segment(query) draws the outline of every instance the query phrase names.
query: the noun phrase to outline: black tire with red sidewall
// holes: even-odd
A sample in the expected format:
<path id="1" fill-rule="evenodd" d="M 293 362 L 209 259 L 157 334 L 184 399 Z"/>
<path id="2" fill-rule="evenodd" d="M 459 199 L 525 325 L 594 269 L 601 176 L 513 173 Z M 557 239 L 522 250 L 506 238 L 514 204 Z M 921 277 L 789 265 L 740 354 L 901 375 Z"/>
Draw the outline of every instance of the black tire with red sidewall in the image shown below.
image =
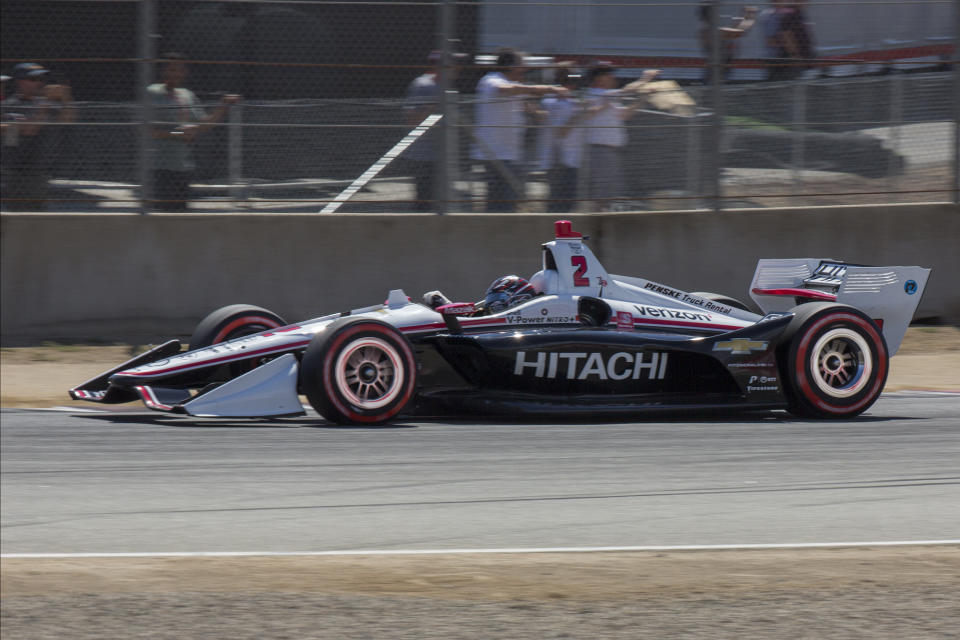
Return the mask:
<path id="1" fill-rule="evenodd" d="M 285 326 L 287 323 L 278 315 L 266 309 L 257 306 L 244 304 L 237 304 L 224 307 L 212 312 L 198 324 L 190 340 L 189 345 L 190 350 L 198 349 L 241 337 Z"/>
<path id="2" fill-rule="evenodd" d="M 730 296 L 709 292 L 691 292 L 690 295 L 700 297 L 714 302 L 741 310 L 754 312 L 743 302 Z"/>
<path id="3" fill-rule="evenodd" d="M 786 330 L 780 359 L 782 375 L 790 412 L 803 417 L 844 419 L 855 417 L 870 407 L 882 392 L 888 375 L 889 361 L 887 346 L 881 330 L 871 318 L 858 309 L 845 305 L 815 302 L 801 305 L 793 309 L 795 316 Z"/>
<path id="4" fill-rule="evenodd" d="M 334 322 L 314 337 L 303 356 L 301 364 L 301 388 L 313 408 L 327 419 L 340 424 L 376 425 L 386 423 L 403 411 L 415 394 L 417 383 L 417 362 L 412 344 L 396 329 L 387 323 L 364 318 L 344 318 Z"/>

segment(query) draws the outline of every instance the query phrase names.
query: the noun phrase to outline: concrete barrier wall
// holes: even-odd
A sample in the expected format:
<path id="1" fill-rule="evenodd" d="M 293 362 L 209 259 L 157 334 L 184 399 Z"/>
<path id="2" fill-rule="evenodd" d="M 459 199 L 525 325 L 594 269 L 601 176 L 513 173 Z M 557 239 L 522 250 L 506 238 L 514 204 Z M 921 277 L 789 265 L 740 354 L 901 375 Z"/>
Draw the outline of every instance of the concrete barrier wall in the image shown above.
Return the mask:
<path id="1" fill-rule="evenodd" d="M 539 244 L 552 239 L 554 214 L 512 215 L 174 215 L 2 214 L 2 337 L 4 345 L 27 344 L 46 340 L 153 341 L 190 334 L 197 321 L 214 308 L 239 302 L 262 305 L 293 321 L 381 302 L 390 288 L 402 288 L 416 299 L 426 290 L 439 288 L 454 300 L 477 300 L 492 279 L 510 272 L 528 276 L 540 268 Z M 757 258 L 778 257 L 829 257 L 876 265 L 923 265 L 934 269 L 917 317 L 960 323 L 960 206 L 943 204 L 706 212 L 573 215 L 574 228 L 592 236 L 591 247 L 611 273 L 642 276 L 688 290 L 713 291 L 745 299 Z"/>

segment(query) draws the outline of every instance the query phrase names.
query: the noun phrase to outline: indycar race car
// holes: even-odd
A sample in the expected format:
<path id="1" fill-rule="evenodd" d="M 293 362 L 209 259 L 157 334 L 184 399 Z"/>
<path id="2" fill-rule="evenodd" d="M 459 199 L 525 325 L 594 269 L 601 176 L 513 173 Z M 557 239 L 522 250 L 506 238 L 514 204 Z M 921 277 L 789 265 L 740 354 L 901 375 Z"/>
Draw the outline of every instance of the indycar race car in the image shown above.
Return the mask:
<path id="1" fill-rule="evenodd" d="M 568 220 L 555 222 L 555 239 L 542 245 L 542 270 L 523 285 L 527 293 L 519 303 L 503 308 L 481 303 L 451 303 L 436 291 L 426 295 L 423 303 L 411 301 L 402 290 L 392 290 L 385 303 L 290 324 L 264 308 L 236 304 L 214 311 L 197 326 L 186 351 L 173 339 L 69 391 L 72 398 L 108 404 L 142 400 L 149 409 L 205 417 L 262 417 L 303 414 L 302 394 L 322 417 L 341 424 L 384 424 L 400 415 L 495 414 L 510 416 L 553 414 L 637 413 L 643 411 L 729 409 L 786 410 L 803 417 L 852 418 L 871 406 L 885 387 L 889 359 L 897 350 L 926 285 L 930 270 L 919 267 L 870 267 L 829 259 L 764 259 L 759 262 L 749 291 L 761 314 L 735 299 L 713 293 L 690 293 L 645 279 L 608 274 Z"/>

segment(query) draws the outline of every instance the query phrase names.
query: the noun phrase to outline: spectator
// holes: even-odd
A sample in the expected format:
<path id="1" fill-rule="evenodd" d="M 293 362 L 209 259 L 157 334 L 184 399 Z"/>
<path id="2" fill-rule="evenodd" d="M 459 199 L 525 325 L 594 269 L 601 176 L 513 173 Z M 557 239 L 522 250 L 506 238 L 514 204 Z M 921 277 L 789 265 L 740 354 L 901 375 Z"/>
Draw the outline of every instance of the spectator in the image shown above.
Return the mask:
<path id="1" fill-rule="evenodd" d="M 783 0 L 771 0 L 770 5 L 760 13 L 758 20 L 762 28 L 763 44 L 763 54 L 767 61 L 767 72 L 768 76 L 774 73 L 775 66 L 779 50 L 777 43 L 777 35 L 779 31 L 781 12 L 783 5 Z"/>
<path id="2" fill-rule="evenodd" d="M 498 52 L 496 69 L 483 76 L 477 85 L 472 158 L 483 162 L 487 189 L 486 212 L 508 212 L 516 210 L 516 201 L 523 196 L 522 163 L 524 159 L 523 143 L 526 121 L 525 96 L 540 96 L 553 93 L 559 96 L 566 96 L 569 92 L 564 88 L 552 85 L 533 85 L 524 83 L 525 68 L 522 54 L 506 47 Z"/>
<path id="3" fill-rule="evenodd" d="M 436 127 L 432 127 L 413 143 L 404 153 L 405 162 L 414 179 L 416 193 L 413 207 L 414 211 L 431 211 L 436 197 L 435 190 L 436 162 L 443 157 L 440 149 L 441 137 Z M 405 106 L 406 122 L 407 126 L 416 127 L 431 114 L 437 111 L 440 95 L 439 75 L 442 62 L 442 51 L 432 51 L 427 60 L 433 65 L 432 69 L 414 79 L 408 86 Z M 454 62 L 459 63 L 466 59 L 466 54 L 453 54 Z M 455 79 L 457 67 L 453 66 L 450 70 L 451 74 L 450 83 Z"/>
<path id="4" fill-rule="evenodd" d="M 62 132 L 48 125 L 53 122 L 70 123 L 75 119 L 71 89 L 65 84 L 47 84 L 49 71 L 37 63 L 20 63 L 14 69 L 15 94 L 2 101 L 4 182 L 3 201 L 7 209 L 21 211 L 46 210 L 49 170 L 56 151 L 55 146 Z"/>
<path id="5" fill-rule="evenodd" d="M 229 107 L 239 101 L 239 96 L 231 94 L 225 95 L 220 106 L 209 115 L 199 106 L 195 94 L 182 86 L 188 75 L 188 69 L 185 55 L 178 53 L 167 53 L 163 60 L 161 72 L 163 82 L 150 85 L 147 90 L 157 110 L 155 121 L 159 123 L 152 129 L 155 145 L 153 198 L 157 209 L 165 211 L 185 211 L 190 198 L 189 185 L 196 166 L 191 149 L 191 144 L 197 135 L 223 119 Z"/>
<path id="6" fill-rule="evenodd" d="M 618 89 L 613 67 L 606 63 L 600 63 L 589 69 L 586 107 L 584 114 L 587 123 L 586 138 L 588 145 L 588 194 L 591 199 L 601 203 L 600 210 L 616 210 L 623 204 L 617 201 L 625 197 L 622 161 L 623 150 L 629 140 L 624 122 L 644 103 L 638 99 L 626 107 L 619 99 L 622 94 Z M 631 84 L 636 90 L 657 77 L 661 71 L 655 70 L 646 70 L 641 80 Z"/>
<path id="7" fill-rule="evenodd" d="M 730 26 L 719 26 L 719 19 L 715 22 L 718 26 L 720 45 L 720 62 L 723 64 L 721 74 L 724 81 L 728 80 L 733 69 L 732 64 L 738 53 L 740 39 L 746 35 L 754 26 L 756 19 L 757 11 L 756 7 L 748 6 L 743 8 L 741 15 L 733 18 Z M 708 63 L 705 72 L 704 79 L 706 84 L 711 83 L 711 69 L 708 65 L 712 60 L 712 39 L 710 29 L 712 13 L 717 5 L 711 0 L 705 0 L 699 5 L 698 12 L 700 24 L 698 32 L 702 50 Z"/>
<path id="8" fill-rule="evenodd" d="M 566 88 L 571 95 L 550 94 L 541 101 L 541 112 L 542 124 L 538 144 L 539 168 L 547 173 L 550 197 L 548 210 L 556 212 L 568 212 L 573 210 L 577 195 L 578 173 L 584 128 L 574 125 L 582 107 L 573 95 L 579 84 L 581 76 L 570 71 L 569 65 L 562 65 L 557 68 L 556 80 L 557 84 Z"/>
<path id="9" fill-rule="evenodd" d="M 772 17 L 776 21 L 769 26 L 773 35 L 770 43 L 776 63 L 769 69 L 768 80 L 792 80 L 798 78 L 811 66 L 811 62 L 815 55 L 812 33 L 805 12 L 805 1 L 795 2 L 782 2 Z"/>

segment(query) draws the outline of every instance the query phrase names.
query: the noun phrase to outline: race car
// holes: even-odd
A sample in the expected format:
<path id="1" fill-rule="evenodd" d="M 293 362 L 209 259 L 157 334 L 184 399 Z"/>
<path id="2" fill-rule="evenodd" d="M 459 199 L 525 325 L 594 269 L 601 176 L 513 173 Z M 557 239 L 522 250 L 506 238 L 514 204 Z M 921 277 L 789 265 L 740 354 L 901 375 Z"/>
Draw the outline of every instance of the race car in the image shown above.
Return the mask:
<path id="1" fill-rule="evenodd" d="M 884 389 L 890 357 L 896 353 L 926 285 L 930 270 L 919 267 L 871 267 L 830 259 L 762 259 L 758 264 L 749 291 L 761 314 L 734 298 L 712 293 L 692 293 L 645 279 L 608 274 L 569 220 L 554 222 L 554 239 L 542 245 L 542 269 L 527 281 L 514 276 L 499 280 L 490 296 L 479 303 L 453 303 L 437 291 L 415 303 L 400 289 L 390 291 L 385 303 L 290 324 L 265 308 L 236 304 L 215 311 L 198 324 L 186 351 L 173 339 L 69 391 L 72 398 L 107 404 L 142 400 L 149 409 L 205 417 L 259 417 L 303 414 L 302 394 L 323 418 L 341 424 L 379 425 L 406 415 L 489 415 L 512 416 L 623 414 L 686 410 L 785 410 L 807 418 L 852 418 L 869 408 Z M 506 289 L 523 294 L 506 300 L 500 294 Z"/>

